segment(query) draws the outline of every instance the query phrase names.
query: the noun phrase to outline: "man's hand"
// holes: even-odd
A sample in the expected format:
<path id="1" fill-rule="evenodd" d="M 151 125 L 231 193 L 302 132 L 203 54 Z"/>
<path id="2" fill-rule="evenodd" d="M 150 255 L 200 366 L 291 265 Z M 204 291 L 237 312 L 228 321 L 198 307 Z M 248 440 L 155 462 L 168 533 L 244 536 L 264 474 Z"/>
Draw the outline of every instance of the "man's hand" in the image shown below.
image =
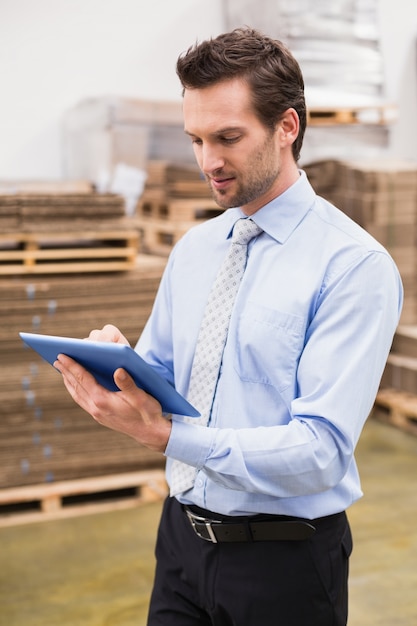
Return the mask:
<path id="1" fill-rule="evenodd" d="M 107 324 L 101 329 L 95 329 L 91 331 L 89 335 L 88 340 L 94 341 L 98 341 L 118 343 L 129 345 L 129 343 L 126 338 L 117 327 L 111 324 Z"/>
<path id="2" fill-rule="evenodd" d="M 76 403 L 102 425 L 132 437 L 141 444 L 154 451 L 165 452 L 171 430 L 171 422 L 163 417 L 160 403 L 153 397 L 137 387 L 133 380 L 125 370 L 120 368 L 114 372 L 114 381 L 121 391 L 115 392 L 109 391 L 96 382 L 95 378 L 83 367 L 68 356 L 60 354 L 54 364 L 55 368 L 62 374 L 64 383 L 68 391 Z M 116 327 L 107 324 L 101 331 L 95 330 L 90 333 L 89 339 L 97 341 L 112 341 L 116 343 L 128 343 L 126 339 Z"/>

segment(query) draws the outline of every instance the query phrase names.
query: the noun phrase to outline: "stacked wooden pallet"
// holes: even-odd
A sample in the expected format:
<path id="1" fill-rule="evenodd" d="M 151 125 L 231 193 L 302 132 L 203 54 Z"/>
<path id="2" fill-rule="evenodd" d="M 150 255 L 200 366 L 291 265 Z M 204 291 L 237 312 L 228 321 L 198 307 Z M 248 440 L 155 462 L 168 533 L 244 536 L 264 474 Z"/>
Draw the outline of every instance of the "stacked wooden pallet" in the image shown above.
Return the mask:
<path id="1" fill-rule="evenodd" d="M 382 380 L 380 389 L 375 404 L 376 408 L 375 415 L 408 432 L 417 435 L 417 325 L 400 325 L 397 329 Z"/>
<path id="2" fill-rule="evenodd" d="M 21 192 L 12 194 L 0 193 L 0 275 L 88 272 L 113 271 L 125 270 L 134 266 L 139 243 L 139 236 L 133 220 L 126 217 L 123 197 L 115 194 L 100 194 L 91 192 L 51 193 L 34 193 Z"/>
<path id="3" fill-rule="evenodd" d="M 80 278 L 75 276 L 3 278 L 0 282 L 0 359 L 3 365 L 0 383 L 0 488 L 135 471 L 142 468 L 160 467 L 164 461 L 161 457 L 139 446 L 133 440 L 99 426 L 73 403 L 63 386 L 59 374 L 34 352 L 26 348 L 18 335 L 19 331 L 25 331 L 67 336 L 86 337 L 92 328 L 99 328 L 108 322 L 117 325 L 133 345 L 139 335 L 150 312 L 165 261 L 157 257 L 139 255 L 135 269 L 121 273 L 85 274 Z"/>
<path id="4" fill-rule="evenodd" d="M 417 393 L 410 393 L 390 388 L 386 389 L 380 389 L 377 396 L 373 413 L 373 416 L 382 421 L 384 421 L 412 435 L 417 436 Z"/>
<path id="5" fill-rule="evenodd" d="M 153 254 L 166 255 L 171 251 L 172 247 L 186 231 L 194 225 L 217 215 L 222 211 L 211 197 L 207 183 L 202 179 L 201 174 L 197 167 L 184 165 L 177 166 L 165 161 L 150 161 L 148 168 L 148 176 L 144 192 L 138 204 L 138 220 L 142 233 L 144 250 Z"/>

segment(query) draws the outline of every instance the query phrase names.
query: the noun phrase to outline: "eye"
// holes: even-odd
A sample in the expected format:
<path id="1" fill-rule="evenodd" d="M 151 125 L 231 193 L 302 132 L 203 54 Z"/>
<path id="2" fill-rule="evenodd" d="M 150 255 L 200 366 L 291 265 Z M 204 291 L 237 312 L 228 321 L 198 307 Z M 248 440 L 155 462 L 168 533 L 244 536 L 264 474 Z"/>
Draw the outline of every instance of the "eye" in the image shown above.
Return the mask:
<path id="1" fill-rule="evenodd" d="M 230 136 L 221 137 L 220 140 L 225 144 L 232 144 L 236 143 L 241 140 L 241 135 L 237 135 L 228 137 Z"/>

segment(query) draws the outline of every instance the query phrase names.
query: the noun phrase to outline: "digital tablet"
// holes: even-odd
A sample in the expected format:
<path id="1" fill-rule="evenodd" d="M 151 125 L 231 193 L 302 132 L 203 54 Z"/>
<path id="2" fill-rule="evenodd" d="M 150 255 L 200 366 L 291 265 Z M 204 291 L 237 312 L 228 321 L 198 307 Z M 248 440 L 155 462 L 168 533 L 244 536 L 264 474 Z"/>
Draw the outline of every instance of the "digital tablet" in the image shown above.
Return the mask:
<path id="1" fill-rule="evenodd" d="M 201 414 L 162 377 L 129 346 L 110 342 L 101 342 L 57 336 L 20 332 L 19 334 L 24 343 L 33 349 L 45 360 L 52 365 L 56 361 L 58 354 L 64 354 L 74 359 L 89 371 L 101 385 L 111 391 L 120 391 L 113 380 L 113 374 L 116 369 L 123 368 L 131 375 L 137 386 L 154 397 L 160 402 L 163 412 L 193 417 L 197 417 Z"/>

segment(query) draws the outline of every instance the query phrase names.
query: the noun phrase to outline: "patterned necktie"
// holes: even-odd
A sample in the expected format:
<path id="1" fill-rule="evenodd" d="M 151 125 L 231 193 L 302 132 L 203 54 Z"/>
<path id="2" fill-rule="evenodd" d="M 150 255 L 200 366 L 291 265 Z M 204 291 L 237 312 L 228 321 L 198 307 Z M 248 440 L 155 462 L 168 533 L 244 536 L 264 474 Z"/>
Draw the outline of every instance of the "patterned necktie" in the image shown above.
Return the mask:
<path id="1" fill-rule="evenodd" d="M 235 222 L 231 245 L 217 275 L 209 295 L 199 333 L 191 373 L 188 397 L 188 401 L 201 412 L 201 418 L 184 418 L 191 424 L 207 425 L 209 420 L 225 344 L 234 301 L 245 269 L 247 258 L 248 243 L 263 231 L 251 219 L 243 218 Z M 179 461 L 174 460 L 171 467 L 171 496 L 188 490 L 193 486 L 197 472 L 195 468 Z"/>

